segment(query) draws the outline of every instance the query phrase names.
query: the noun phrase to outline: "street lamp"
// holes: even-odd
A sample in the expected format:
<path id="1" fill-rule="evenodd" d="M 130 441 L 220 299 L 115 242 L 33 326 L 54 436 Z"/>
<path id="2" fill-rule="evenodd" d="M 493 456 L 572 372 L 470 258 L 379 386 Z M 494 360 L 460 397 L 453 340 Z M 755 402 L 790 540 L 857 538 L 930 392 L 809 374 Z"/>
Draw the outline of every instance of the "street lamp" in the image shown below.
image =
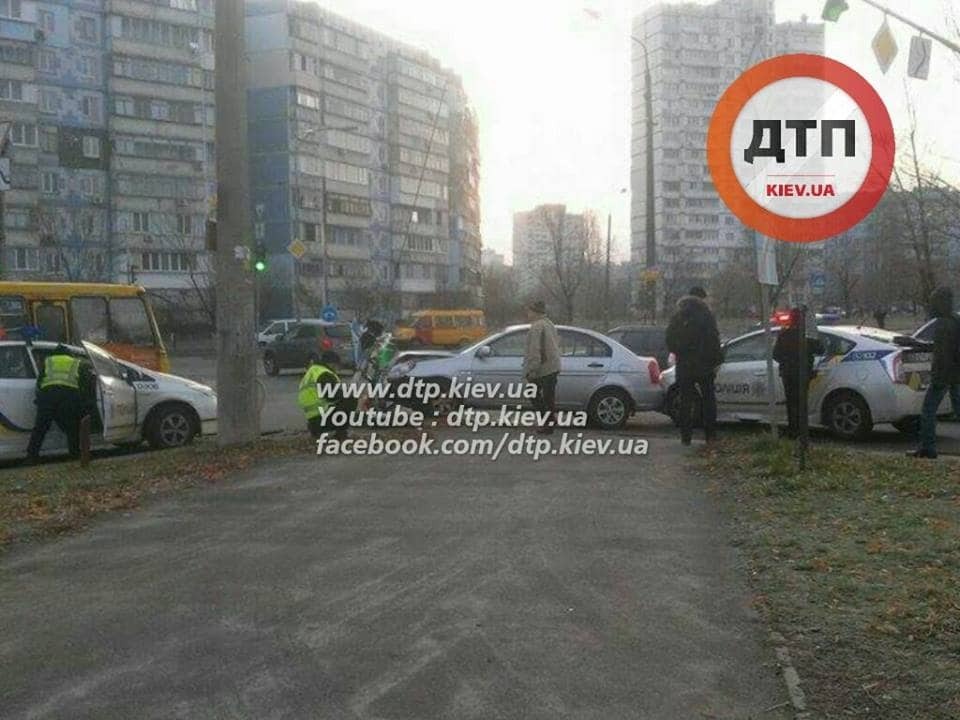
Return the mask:
<path id="1" fill-rule="evenodd" d="M 630 39 L 641 47 L 643 51 L 644 73 L 644 94 L 646 147 L 645 151 L 646 157 L 645 169 L 646 181 L 646 213 L 645 234 L 646 254 L 645 267 L 649 270 L 655 270 L 657 265 L 657 252 L 655 234 L 655 204 L 653 139 L 654 127 L 651 78 L 648 48 L 646 42 L 631 33 Z M 601 14 L 593 9 L 584 8 L 584 12 L 594 21 L 601 21 Z M 653 320 L 656 318 L 656 301 L 654 300 Z"/>
<path id="2" fill-rule="evenodd" d="M 611 247 L 612 225 L 612 212 L 608 212 L 605 271 L 604 280 L 604 323 L 606 328 L 609 324 L 610 292 Z M 621 188 L 619 192 L 620 196 L 628 192 L 628 188 Z"/>
<path id="3" fill-rule="evenodd" d="M 296 141 L 294 157 L 295 174 L 294 178 L 297 190 L 294 205 L 295 236 L 299 236 L 299 227 L 300 221 L 299 202 L 302 198 L 300 188 L 302 179 L 299 158 L 299 143 L 307 139 L 318 132 L 329 130 L 351 132 L 361 128 L 357 124 L 340 126 L 324 125 L 322 123 L 295 135 Z M 324 307 L 328 303 L 326 217 L 326 180 L 325 173 L 321 171 L 321 221 L 320 226 L 322 253 L 322 301 Z M 293 258 L 292 301 L 295 316 L 299 319 L 299 308 L 298 289 L 299 285 L 298 270 L 298 260 Z"/>

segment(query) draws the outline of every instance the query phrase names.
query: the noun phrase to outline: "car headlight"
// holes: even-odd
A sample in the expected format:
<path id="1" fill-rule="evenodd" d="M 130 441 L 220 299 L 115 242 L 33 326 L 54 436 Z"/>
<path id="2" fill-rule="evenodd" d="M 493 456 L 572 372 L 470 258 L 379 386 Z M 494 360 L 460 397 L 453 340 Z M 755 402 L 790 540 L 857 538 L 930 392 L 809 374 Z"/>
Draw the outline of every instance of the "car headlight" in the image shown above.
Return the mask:
<path id="1" fill-rule="evenodd" d="M 405 376 L 409 374 L 415 366 L 415 362 L 411 361 L 407 361 L 396 364 L 390 368 L 387 374 L 387 379 L 397 379 Z"/>

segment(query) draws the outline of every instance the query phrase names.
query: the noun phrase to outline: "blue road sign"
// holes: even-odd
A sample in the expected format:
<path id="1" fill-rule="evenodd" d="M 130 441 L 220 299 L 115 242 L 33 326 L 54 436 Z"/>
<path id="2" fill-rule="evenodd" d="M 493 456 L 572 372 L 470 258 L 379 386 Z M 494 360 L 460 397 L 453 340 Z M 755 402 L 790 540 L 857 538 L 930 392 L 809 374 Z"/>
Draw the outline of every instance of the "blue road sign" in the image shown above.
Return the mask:
<path id="1" fill-rule="evenodd" d="M 824 290 L 826 285 L 826 274 L 822 272 L 815 272 L 810 274 L 809 284 L 812 290 L 819 292 Z"/>
<path id="2" fill-rule="evenodd" d="M 335 306 L 329 305 L 322 309 L 321 313 L 321 317 L 324 321 L 329 322 L 335 322 L 338 317 L 338 312 Z"/>

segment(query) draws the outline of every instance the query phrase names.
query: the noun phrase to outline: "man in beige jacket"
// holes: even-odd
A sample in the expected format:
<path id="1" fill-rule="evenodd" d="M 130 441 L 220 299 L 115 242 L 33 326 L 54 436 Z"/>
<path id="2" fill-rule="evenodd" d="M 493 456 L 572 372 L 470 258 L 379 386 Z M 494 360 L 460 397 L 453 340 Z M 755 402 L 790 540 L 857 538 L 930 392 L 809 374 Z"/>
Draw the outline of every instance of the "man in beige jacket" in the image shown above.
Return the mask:
<path id="1" fill-rule="evenodd" d="M 545 304 L 541 299 L 530 303 L 527 308 L 528 319 L 531 324 L 528 332 L 526 350 L 523 366 L 524 380 L 536 385 L 537 391 L 534 407 L 539 412 L 548 412 L 548 420 L 536 431 L 540 434 L 552 434 L 556 407 L 556 390 L 557 380 L 561 367 L 561 355 L 558 336 L 555 326 L 546 316 Z"/>

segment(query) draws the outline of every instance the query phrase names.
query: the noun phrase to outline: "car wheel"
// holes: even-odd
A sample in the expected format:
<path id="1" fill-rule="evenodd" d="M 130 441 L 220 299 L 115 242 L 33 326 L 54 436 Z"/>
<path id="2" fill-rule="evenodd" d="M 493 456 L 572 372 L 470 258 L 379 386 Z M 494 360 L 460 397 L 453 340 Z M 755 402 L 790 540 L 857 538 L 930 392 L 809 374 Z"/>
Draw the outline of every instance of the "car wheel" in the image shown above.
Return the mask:
<path id="1" fill-rule="evenodd" d="M 630 415 L 631 403 L 626 393 L 616 388 L 606 388 L 597 392 L 591 400 L 588 409 L 588 416 L 593 423 L 603 429 L 612 430 L 623 428 Z"/>
<path id="2" fill-rule="evenodd" d="M 918 436 L 920 431 L 920 418 L 916 416 L 913 416 L 904 418 L 893 423 L 892 424 L 896 430 L 905 435 L 912 437 Z"/>
<path id="3" fill-rule="evenodd" d="M 665 410 L 675 426 L 679 428 L 681 424 L 680 403 L 680 392 L 678 387 L 674 384 L 668 391 L 665 401 Z M 695 397 L 692 412 L 692 427 L 702 427 L 702 401 L 698 392 Z"/>
<path id="4" fill-rule="evenodd" d="M 197 431 L 194 413 L 190 407 L 182 404 L 171 404 L 162 407 L 151 416 L 145 435 L 152 449 L 164 449 L 184 446 L 191 443 Z"/>
<path id="5" fill-rule="evenodd" d="M 861 440 L 866 438 L 872 430 L 873 424 L 869 406 L 859 395 L 849 392 L 836 395 L 830 399 L 825 411 L 825 424 L 836 438 L 848 440 Z"/>
<path id="6" fill-rule="evenodd" d="M 279 373 L 279 367 L 275 357 L 271 352 L 264 355 L 263 362 L 264 369 L 267 375 L 272 376 L 277 376 Z"/>

